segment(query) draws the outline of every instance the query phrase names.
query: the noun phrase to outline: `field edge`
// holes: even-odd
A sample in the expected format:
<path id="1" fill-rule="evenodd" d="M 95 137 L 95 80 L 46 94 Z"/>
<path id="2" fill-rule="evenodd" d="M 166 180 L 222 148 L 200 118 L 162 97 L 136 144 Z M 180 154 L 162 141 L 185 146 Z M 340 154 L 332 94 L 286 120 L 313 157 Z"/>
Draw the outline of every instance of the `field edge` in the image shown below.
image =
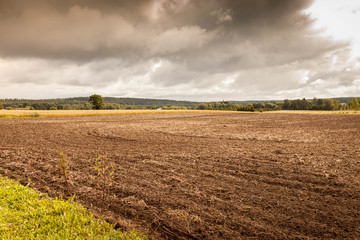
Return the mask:
<path id="1" fill-rule="evenodd" d="M 147 236 L 134 231 L 128 232 L 116 230 L 112 225 L 100 218 L 95 218 L 93 214 L 87 209 L 74 201 L 75 195 L 66 201 L 61 198 L 50 198 L 45 194 L 39 193 L 34 189 L 30 188 L 29 185 L 23 186 L 19 182 L 3 177 L 0 173 L 0 239 L 32 239 L 36 238 L 47 239 L 76 239 L 81 238 L 141 240 L 148 240 Z"/>

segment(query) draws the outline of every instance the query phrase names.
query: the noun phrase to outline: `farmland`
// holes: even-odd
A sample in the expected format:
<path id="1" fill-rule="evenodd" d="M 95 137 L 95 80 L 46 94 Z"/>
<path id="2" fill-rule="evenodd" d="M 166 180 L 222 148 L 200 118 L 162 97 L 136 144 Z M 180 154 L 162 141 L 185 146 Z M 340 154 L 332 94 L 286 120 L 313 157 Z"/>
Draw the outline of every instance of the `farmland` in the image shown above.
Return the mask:
<path id="1" fill-rule="evenodd" d="M 168 114 L 147 114 L 79 116 L 68 117 L 0 119 L 0 174 L 18 180 L 52 196 L 70 196 L 76 193 L 76 200 L 96 214 L 103 216 L 116 226 L 144 232 L 157 239 L 239 239 L 243 238 L 282 239 L 307 238 L 317 239 L 360 239 L 360 114 L 315 114 L 214 112 L 174 112 Z M 98 152 L 104 154 L 114 162 L 114 179 L 105 201 L 99 201 L 96 190 L 94 164 Z M 67 192 L 58 170 L 58 150 L 66 154 L 69 164 L 69 180 L 71 193 Z"/>

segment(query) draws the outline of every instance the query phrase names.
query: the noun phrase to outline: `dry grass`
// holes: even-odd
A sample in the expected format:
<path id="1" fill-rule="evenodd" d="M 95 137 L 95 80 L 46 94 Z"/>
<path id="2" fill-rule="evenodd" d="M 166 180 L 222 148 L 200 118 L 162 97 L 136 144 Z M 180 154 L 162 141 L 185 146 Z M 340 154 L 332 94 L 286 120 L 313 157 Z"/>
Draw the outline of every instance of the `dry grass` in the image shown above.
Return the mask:
<path id="1" fill-rule="evenodd" d="M 81 116 L 89 116 L 112 115 L 122 115 L 145 114 L 160 114 L 183 113 L 220 113 L 218 112 L 226 113 L 250 113 L 241 111 L 240 112 L 232 111 L 206 110 L 0 110 L 0 118 L 26 118 L 49 117 L 58 117 Z M 345 110 L 339 111 L 323 111 L 301 110 L 284 110 L 280 111 L 275 111 L 263 112 L 266 113 L 283 113 L 306 114 L 360 114 L 360 111 Z"/>
<path id="2" fill-rule="evenodd" d="M 331 111 L 323 110 L 324 111 L 318 110 L 283 110 L 279 111 L 274 111 L 277 113 L 287 113 L 304 114 L 360 114 L 360 111 L 348 110 Z M 267 113 L 273 113 L 273 111 L 269 112 Z"/>
<path id="3" fill-rule="evenodd" d="M 122 115 L 143 114 L 158 114 L 181 113 L 198 113 L 196 112 L 207 113 L 218 112 L 220 111 L 200 110 L 0 110 L 0 118 L 21 118 L 44 117 L 51 117 L 74 116 L 86 116 L 109 115 Z"/>

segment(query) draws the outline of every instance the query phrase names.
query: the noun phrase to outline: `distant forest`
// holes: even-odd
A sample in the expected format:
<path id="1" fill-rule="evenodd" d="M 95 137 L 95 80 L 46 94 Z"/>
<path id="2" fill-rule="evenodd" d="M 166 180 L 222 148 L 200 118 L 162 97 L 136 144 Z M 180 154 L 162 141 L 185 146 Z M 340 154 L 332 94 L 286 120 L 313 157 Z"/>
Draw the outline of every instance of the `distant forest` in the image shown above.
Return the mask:
<path id="1" fill-rule="evenodd" d="M 343 98 L 321 99 L 314 98 L 310 100 L 305 98 L 301 99 L 291 100 L 286 99 L 282 101 L 277 100 L 271 101 L 240 101 L 200 102 L 182 101 L 153 99 L 131 98 L 126 98 L 104 97 L 104 109 L 165 109 L 185 109 L 208 110 L 250 111 L 265 111 L 288 110 L 360 110 L 360 106 L 358 102 L 360 98 Z M 79 97 L 75 98 L 53 99 L 34 100 L 24 99 L 0 99 L 0 108 L 10 109 L 48 110 L 55 110 L 59 109 L 68 110 L 83 110 L 92 109 L 92 105 L 89 101 L 89 97 Z"/>
<path id="2" fill-rule="evenodd" d="M 66 110 L 85 110 L 92 109 L 92 106 L 90 102 L 88 97 L 74 97 L 76 98 L 53 99 L 32 100 L 24 99 L 0 99 L 0 101 L 4 108 L 12 108 L 16 109 L 21 108 L 25 108 L 39 110 L 49 110 L 53 109 Z M 159 108 L 180 109 L 186 109 L 194 107 L 197 103 L 196 102 L 184 101 L 167 100 L 155 99 L 131 98 L 126 98 L 104 97 L 103 99 L 105 104 L 104 109 L 155 109 Z"/>

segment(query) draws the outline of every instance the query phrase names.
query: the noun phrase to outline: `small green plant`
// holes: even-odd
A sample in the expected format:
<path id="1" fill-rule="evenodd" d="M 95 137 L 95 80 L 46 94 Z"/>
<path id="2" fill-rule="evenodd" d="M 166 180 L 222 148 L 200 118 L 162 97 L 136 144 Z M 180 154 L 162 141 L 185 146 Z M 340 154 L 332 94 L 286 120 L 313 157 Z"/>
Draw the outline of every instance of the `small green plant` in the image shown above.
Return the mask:
<path id="1" fill-rule="evenodd" d="M 63 178 L 64 183 L 67 193 L 70 193 L 69 182 L 68 164 L 67 158 L 63 152 L 58 151 L 59 157 L 58 163 L 59 169 L 60 177 Z"/>
<path id="2" fill-rule="evenodd" d="M 97 193 L 97 199 L 103 203 L 104 203 L 105 198 L 109 193 L 110 187 L 111 187 L 113 183 L 114 171 L 113 162 L 108 158 L 104 155 L 98 154 L 96 159 L 95 162 L 95 166 L 94 168 L 96 172 L 96 176 L 95 181 Z"/>

